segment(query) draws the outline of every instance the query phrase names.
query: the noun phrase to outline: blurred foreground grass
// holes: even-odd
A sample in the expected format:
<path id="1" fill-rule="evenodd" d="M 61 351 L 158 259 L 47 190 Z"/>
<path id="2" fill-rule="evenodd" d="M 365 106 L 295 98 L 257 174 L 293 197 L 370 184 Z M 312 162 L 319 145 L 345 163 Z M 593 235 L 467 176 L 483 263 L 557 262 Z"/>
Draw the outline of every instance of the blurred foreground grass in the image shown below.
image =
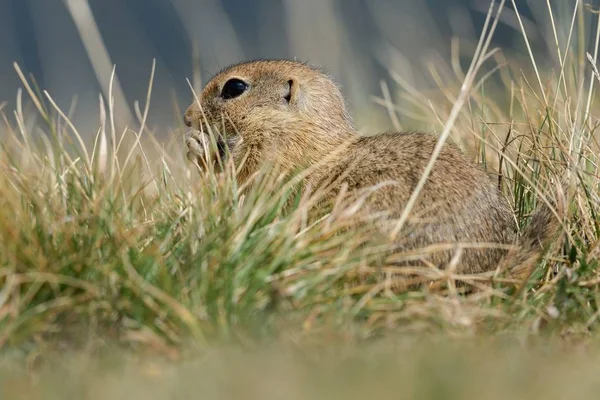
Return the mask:
<path id="1" fill-rule="evenodd" d="M 293 347 L 274 346 L 251 352 L 242 352 L 237 349 L 223 349 L 206 352 L 192 361 L 173 364 L 154 359 L 125 357 L 113 354 L 93 358 L 83 353 L 52 360 L 31 374 L 16 372 L 5 366 L 0 368 L 0 396 L 6 400 L 29 399 L 120 399 L 143 398 L 148 400 L 204 398 L 217 399 L 361 399 L 368 398 L 391 399 L 438 399 L 487 400 L 512 398 L 577 399 L 597 398 L 599 349 L 597 341 L 586 346 L 565 348 L 556 342 L 546 341 L 524 345 L 511 340 L 474 338 L 468 341 L 449 341 L 444 336 L 432 340 L 418 340 L 413 337 L 381 342 L 375 345 L 362 347 L 332 345 L 319 352 Z"/>
<path id="2" fill-rule="evenodd" d="M 20 394 L 19 371 L 30 367 L 29 378 L 40 381 L 30 389 L 50 396 L 46 385 L 61 386 L 55 392 L 93 399 L 132 390 L 131 395 L 165 399 L 167 392 L 197 393 L 216 398 L 230 396 L 217 382 L 234 382 L 246 397 L 253 397 L 250 386 L 273 381 L 287 396 L 319 396 L 309 390 L 352 396 L 405 393 L 420 397 L 491 398 L 504 390 L 521 396 L 546 393 L 559 399 L 563 392 L 554 388 L 581 378 L 584 384 L 560 389 L 587 392 L 595 369 L 596 335 L 600 317 L 597 260 L 599 236 L 597 79 L 594 73 L 599 34 L 590 41 L 579 17 L 568 42 L 557 45 L 561 69 L 538 66 L 532 52 L 531 65 L 523 66 L 494 48 L 474 55 L 475 69 L 465 72 L 459 58 L 430 72 L 440 85 L 439 93 L 426 96 L 413 90 L 408 82 L 390 71 L 400 87 L 399 102 L 409 104 L 412 117 L 431 126 L 435 133 L 445 132 L 494 175 L 513 205 L 521 228 L 539 201 L 546 201 L 557 189 L 551 182 L 557 178 L 570 182 L 561 219 L 564 231 L 525 283 L 511 280 L 499 273 L 465 277 L 433 267 L 414 271 L 424 288 L 407 291 L 398 289 L 407 274 L 390 261 L 415 254 L 386 255 L 386 243 L 365 232 L 345 230 L 353 205 L 340 205 L 318 222 L 306 219 L 315 199 L 296 195 L 292 187 L 265 172 L 248 193 L 236 186 L 231 165 L 221 174 L 197 172 L 185 160 L 180 131 L 167 143 L 157 143 L 145 128 L 146 109 L 138 109 L 139 128 L 117 131 L 112 102 L 100 98 L 101 122 L 93 144 L 86 144 L 67 114 L 56 107 L 50 94 L 39 91 L 31 79 L 22 78 L 35 113 L 25 113 L 21 95 L 14 116 L 3 115 L 8 134 L 0 151 L 0 348 L 6 371 L 6 398 Z M 257 350 L 270 343 L 301 355 L 302 363 L 286 360 L 264 369 L 256 358 L 229 363 L 220 346 Z M 340 348 L 353 355 L 346 374 L 330 379 L 320 363 Z M 130 360 L 136 357 L 166 357 L 180 365 L 161 364 L 153 376 Z M 100 355 L 112 348 L 126 349 L 128 353 L 106 363 Z M 295 372 L 308 360 L 321 366 L 306 371 L 316 384 Z M 396 105 L 386 96 L 379 102 L 388 108 L 395 124 Z M 390 338 L 401 341 L 401 348 L 388 348 Z M 531 354 L 520 351 L 531 343 L 550 343 L 532 346 Z M 581 354 L 576 351 L 578 344 L 594 350 Z M 486 28 L 494 28 L 494 15 L 491 11 Z M 510 346 L 498 345 L 499 338 L 507 338 Z"/>

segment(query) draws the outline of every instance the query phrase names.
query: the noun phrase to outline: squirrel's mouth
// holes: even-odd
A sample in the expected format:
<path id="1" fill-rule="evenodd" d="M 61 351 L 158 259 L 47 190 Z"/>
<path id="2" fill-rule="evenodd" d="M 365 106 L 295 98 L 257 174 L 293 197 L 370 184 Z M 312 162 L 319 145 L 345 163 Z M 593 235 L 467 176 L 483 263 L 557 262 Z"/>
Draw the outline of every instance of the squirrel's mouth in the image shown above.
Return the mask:
<path id="1" fill-rule="evenodd" d="M 218 154 L 220 160 L 225 161 L 228 153 L 231 150 L 235 140 L 233 140 L 234 136 L 229 134 L 224 126 L 220 130 L 215 125 L 212 130 L 208 129 L 206 124 L 203 123 L 201 131 L 206 133 L 210 132 L 214 138 L 214 142 L 216 145 L 216 150 Z"/>
<path id="2" fill-rule="evenodd" d="M 222 161 L 225 161 L 226 153 L 226 146 L 227 146 L 223 138 L 219 137 L 216 141 L 217 149 L 219 157 Z"/>
<path id="3" fill-rule="evenodd" d="M 212 161 L 213 165 L 217 166 L 219 164 L 225 162 L 231 149 L 231 146 L 235 144 L 230 138 L 226 138 L 219 134 L 215 135 L 212 140 L 208 134 L 206 134 L 199 130 L 194 129 L 186 132 L 186 142 L 188 149 L 187 158 L 200 166 L 206 165 L 206 163 Z"/>
<path id="4" fill-rule="evenodd" d="M 233 144 L 231 140 L 228 140 L 229 136 L 225 133 L 223 133 L 217 130 L 213 130 L 212 133 L 214 136 L 214 144 L 216 144 L 216 148 L 212 146 L 212 152 L 216 155 L 218 154 L 219 159 L 223 162 L 225 162 L 229 149 L 230 151 Z M 209 132 L 209 129 L 201 129 L 200 132 Z M 214 152 L 216 149 L 216 154 Z"/>

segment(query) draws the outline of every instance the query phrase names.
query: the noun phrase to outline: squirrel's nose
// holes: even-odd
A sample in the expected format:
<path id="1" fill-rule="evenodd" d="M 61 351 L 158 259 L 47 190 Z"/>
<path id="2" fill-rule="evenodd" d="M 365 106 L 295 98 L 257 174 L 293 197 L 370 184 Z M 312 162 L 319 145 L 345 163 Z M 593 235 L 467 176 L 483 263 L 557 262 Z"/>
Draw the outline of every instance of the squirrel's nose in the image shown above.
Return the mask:
<path id="1" fill-rule="evenodd" d="M 183 120 L 185 125 L 189 127 L 193 126 L 192 125 L 192 121 L 190 113 L 186 112 L 184 115 Z"/>

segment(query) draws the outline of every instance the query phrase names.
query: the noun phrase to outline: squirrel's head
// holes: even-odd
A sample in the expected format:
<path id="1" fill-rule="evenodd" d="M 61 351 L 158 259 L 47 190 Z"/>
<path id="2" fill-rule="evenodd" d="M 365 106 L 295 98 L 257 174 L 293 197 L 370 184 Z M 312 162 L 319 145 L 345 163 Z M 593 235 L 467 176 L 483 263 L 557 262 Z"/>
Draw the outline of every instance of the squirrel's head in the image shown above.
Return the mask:
<path id="1" fill-rule="evenodd" d="M 289 163 L 308 163 L 328 152 L 354 130 L 344 99 L 339 88 L 324 72 L 303 63 L 285 60 L 262 60 L 247 62 L 231 66 L 220 72 L 209 81 L 199 97 L 185 112 L 184 121 L 186 125 L 202 132 L 219 132 L 218 142 L 221 146 L 226 142 L 231 153 L 240 157 L 248 156 L 265 161 L 286 158 Z"/>

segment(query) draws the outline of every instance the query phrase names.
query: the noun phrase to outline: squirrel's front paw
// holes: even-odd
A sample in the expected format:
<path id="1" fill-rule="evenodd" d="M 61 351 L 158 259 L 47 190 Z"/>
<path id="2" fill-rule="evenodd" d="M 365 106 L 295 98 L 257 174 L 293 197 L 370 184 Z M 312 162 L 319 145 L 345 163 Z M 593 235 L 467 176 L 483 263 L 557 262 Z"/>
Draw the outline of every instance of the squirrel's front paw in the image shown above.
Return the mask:
<path id="1" fill-rule="evenodd" d="M 187 157 L 190 161 L 200 166 L 204 165 L 206 162 L 206 153 L 210 148 L 210 140 L 208 136 L 204 133 L 200 131 L 193 129 L 186 133 L 185 141 L 188 148 Z"/>

